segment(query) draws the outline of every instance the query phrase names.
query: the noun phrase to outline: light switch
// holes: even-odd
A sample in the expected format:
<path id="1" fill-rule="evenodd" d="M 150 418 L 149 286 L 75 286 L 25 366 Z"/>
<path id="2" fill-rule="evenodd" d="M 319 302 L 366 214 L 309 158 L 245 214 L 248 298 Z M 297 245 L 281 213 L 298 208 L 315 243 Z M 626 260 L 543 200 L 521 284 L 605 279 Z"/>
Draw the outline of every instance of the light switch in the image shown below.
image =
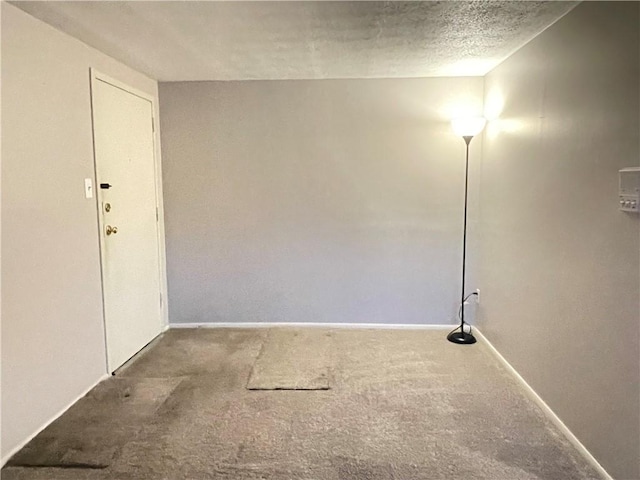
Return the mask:
<path id="1" fill-rule="evenodd" d="M 84 182 L 85 186 L 85 198 L 89 199 L 94 197 L 93 196 L 93 190 L 92 179 L 88 178 L 85 178 Z"/>

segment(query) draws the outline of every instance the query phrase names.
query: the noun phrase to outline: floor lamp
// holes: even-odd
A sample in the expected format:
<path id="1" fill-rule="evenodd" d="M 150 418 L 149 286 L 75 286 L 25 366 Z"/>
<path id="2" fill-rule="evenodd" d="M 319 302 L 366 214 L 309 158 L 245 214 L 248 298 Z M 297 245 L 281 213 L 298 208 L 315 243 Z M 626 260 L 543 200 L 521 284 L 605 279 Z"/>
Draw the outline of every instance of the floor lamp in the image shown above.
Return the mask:
<path id="1" fill-rule="evenodd" d="M 465 323 L 464 318 L 465 288 L 466 258 L 467 213 L 468 194 L 469 154 L 469 146 L 472 139 L 483 130 L 486 120 L 481 117 L 474 117 L 472 118 L 460 118 L 452 120 L 452 127 L 455 133 L 463 138 L 466 144 L 466 161 L 465 174 L 463 240 L 462 265 L 462 280 L 460 310 L 460 326 L 453 330 L 447 337 L 448 341 L 458 344 L 471 344 L 476 343 L 476 339 L 471 332 L 464 332 Z"/>

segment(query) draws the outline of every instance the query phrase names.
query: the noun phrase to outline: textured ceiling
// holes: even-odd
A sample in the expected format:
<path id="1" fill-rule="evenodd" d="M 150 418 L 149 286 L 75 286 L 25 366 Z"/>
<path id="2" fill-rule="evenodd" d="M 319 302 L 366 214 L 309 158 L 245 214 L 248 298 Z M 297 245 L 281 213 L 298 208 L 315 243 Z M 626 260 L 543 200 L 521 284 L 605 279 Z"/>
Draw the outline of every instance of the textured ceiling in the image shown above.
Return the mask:
<path id="1" fill-rule="evenodd" d="M 124 1 L 10 2 L 36 17 L 160 81 L 277 79 L 368 78 L 483 75 L 507 56 L 573 8 L 577 2 L 478 1 L 425 2 L 305 2 Z"/>

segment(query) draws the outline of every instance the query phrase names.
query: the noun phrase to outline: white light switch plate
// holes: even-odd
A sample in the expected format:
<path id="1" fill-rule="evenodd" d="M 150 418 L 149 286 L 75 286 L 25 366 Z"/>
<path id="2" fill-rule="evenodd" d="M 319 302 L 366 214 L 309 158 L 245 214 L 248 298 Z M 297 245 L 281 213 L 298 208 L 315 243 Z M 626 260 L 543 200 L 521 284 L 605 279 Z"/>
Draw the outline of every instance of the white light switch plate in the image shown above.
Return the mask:
<path id="1" fill-rule="evenodd" d="M 89 199 L 94 197 L 93 196 L 93 188 L 92 179 L 88 178 L 85 178 L 84 182 L 85 186 L 85 198 Z"/>

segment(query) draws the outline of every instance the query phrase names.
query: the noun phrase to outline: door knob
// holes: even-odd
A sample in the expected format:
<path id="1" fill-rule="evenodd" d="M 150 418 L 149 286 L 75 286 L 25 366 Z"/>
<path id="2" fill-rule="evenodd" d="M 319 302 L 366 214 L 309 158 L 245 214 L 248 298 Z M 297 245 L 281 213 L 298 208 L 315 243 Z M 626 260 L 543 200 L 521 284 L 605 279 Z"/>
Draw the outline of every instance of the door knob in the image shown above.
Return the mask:
<path id="1" fill-rule="evenodd" d="M 106 230 L 106 235 L 117 234 L 118 230 L 117 227 L 109 225 L 107 225 Z"/>

